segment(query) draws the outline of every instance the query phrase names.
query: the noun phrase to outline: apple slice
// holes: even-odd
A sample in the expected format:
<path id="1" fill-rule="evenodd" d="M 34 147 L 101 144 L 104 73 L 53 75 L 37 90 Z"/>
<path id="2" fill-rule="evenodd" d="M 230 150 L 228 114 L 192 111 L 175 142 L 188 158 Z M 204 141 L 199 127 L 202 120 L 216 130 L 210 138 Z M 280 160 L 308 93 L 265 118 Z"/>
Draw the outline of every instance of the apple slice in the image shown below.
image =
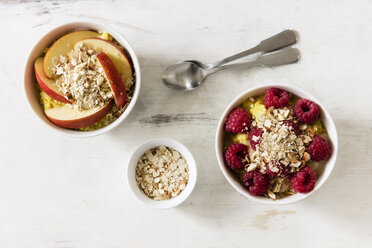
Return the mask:
<path id="1" fill-rule="evenodd" d="M 107 78 L 109 83 L 109 85 L 114 95 L 115 101 L 118 108 L 122 108 L 125 104 L 127 99 L 126 90 L 125 86 L 120 74 L 111 60 L 104 52 L 99 52 L 101 53 L 97 54 L 97 58 L 102 67 Z"/>
<path id="2" fill-rule="evenodd" d="M 41 89 L 48 95 L 52 98 L 58 101 L 65 103 L 70 103 L 65 97 L 65 95 L 59 89 L 56 84 L 54 80 L 48 78 L 44 75 L 43 66 L 44 57 L 40 57 L 35 60 L 34 66 L 35 74 L 38 83 Z"/>
<path id="3" fill-rule="evenodd" d="M 56 57 L 59 59 L 60 55 L 65 56 L 67 55 L 69 51 L 71 51 L 75 44 L 77 42 L 84 39 L 92 37 L 98 37 L 100 34 L 96 32 L 86 30 L 84 31 L 77 31 L 69 33 L 63 36 L 53 43 L 51 47 L 48 50 L 45 56 L 44 61 L 44 71 L 45 75 L 49 78 L 53 78 L 54 74 L 52 70 L 54 66 L 52 62 L 53 58 Z"/>
<path id="4" fill-rule="evenodd" d="M 97 53 L 104 52 L 109 58 L 113 63 L 121 75 L 124 75 L 123 80 L 124 84 L 128 79 L 131 80 L 132 78 L 132 68 L 129 61 L 127 57 L 122 50 L 118 46 L 111 42 L 107 40 L 105 40 L 98 38 L 87 38 L 76 43 L 76 46 L 80 45 L 80 43 L 83 43 L 88 49 L 92 49 L 93 50 Z"/>
<path id="5" fill-rule="evenodd" d="M 80 111 L 69 107 L 65 105 L 61 107 L 48 109 L 44 111 L 46 115 L 50 121 L 59 126 L 66 128 L 76 129 L 77 128 L 87 127 L 97 122 L 103 118 L 111 109 L 113 104 L 111 100 L 110 102 L 106 104 L 102 107 L 96 107 L 88 110 Z"/>

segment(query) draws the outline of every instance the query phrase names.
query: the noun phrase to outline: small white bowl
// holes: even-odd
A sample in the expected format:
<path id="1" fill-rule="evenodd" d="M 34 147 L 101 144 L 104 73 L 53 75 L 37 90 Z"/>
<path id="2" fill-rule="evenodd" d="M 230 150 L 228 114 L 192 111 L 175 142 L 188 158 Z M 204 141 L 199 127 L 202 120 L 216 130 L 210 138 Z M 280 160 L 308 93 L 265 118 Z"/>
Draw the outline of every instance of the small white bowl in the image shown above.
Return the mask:
<path id="1" fill-rule="evenodd" d="M 41 121 L 44 124 L 48 127 L 58 132 L 69 136 L 78 137 L 90 137 L 105 133 L 119 125 L 131 112 L 138 98 L 141 84 L 141 76 L 139 63 L 137 57 L 129 44 L 123 36 L 115 30 L 105 25 L 91 22 L 74 22 L 59 26 L 53 29 L 41 38 L 32 49 L 25 64 L 24 75 L 24 90 L 27 101 L 32 111 Z M 48 119 L 44 113 L 44 111 L 39 99 L 39 92 L 37 89 L 37 84 L 34 73 L 34 60 L 41 55 L 43 50 L 59 37 L 73 30 L 94 30 L 99 32 L 104 31 L 108 32 L 113 37 L 124 47 L 129 54 L 133 64 L 135 75 L 135 87 L 133 96 L 131 101 L 127 108 L 119 118 L 110 124 L 104 127 L 94 131 L 83 132 L 81 131 L 72 130 L 60 127 L 54 124 Z"/>
<path id="2" fill-rule="evenodd" d="M 248 198 L 257 202 L 276 205 L 293 203 L 301 200 L 309 196 L 320 188 L 330 175 L 335 165 L 338 149 L 338 139 L 336 127 L 333 120 L 328 112 L 320 102 L 310 94 L 294 86 L 282 84 L 276 85 L 270 84 L 272 85 L 265 85 L 256 87 L 249 89 L 238 96 L 230 103 L 221 116 L 217 129 L 216 135 L 215 146 L 218 162 L 221 170 L 227 180 L 239 193 Z M 321 113 L 320 115 L 324 125 L 327 130 L 330 139 L 333 152 L 332 155 L 325 164 L 325 168 L 323 172 L 317 180 L 315 187 L 311 192 L 304 194 L 299 193 L 280 199 L 274 201 L 268 198 L 258 196 L 254 196 L 249 193 L 234 176 L 226 166 L 224 161 L 223 148 L 223 141 L 224 125 L 231 110 L 240 105 L 251 96 L 256 96 L 265 93 L 266 90 L 272 87 L 279 88 L 295 94 L 301 98 L 305 98 L 313 101 L 318 104 Z"/>
<path id="3" fill-rule="evenodd" d="M 189 150 L 182 144 L 175 140 L 167 138 L 160 138 L 156 139 L 150 140 L 141 145 L 132 155 L 128 165 L 127 172 L 127 177 L 129 186 L 134 195 L 141 201 L 151 207 L 159 209 L 166 209 L 174 207 L 182 203 L 189 197 L 193 190 L 195 186 L 197 178 L 197 167 L 193 156 Z M 173 149 L 177 151 L 183 156 L 186 161 L 188 165 L 189 173 L 189 179 L 187 184 L 184 190 L 177 196 L 171 199 L 167 200 L 160 201 L 154 200 L 146 196 L 140 189 L 137 184 L 135 179 L 136 169 L 140 157 L 148 150 L 159 146 L 165 146 Z"/>

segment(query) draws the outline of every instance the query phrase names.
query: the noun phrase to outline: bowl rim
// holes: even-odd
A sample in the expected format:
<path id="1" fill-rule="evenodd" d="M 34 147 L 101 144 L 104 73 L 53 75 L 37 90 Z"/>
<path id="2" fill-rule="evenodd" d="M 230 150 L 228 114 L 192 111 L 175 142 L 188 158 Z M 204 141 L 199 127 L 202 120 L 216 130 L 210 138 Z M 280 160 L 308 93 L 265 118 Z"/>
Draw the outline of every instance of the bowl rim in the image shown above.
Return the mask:
<path id="1" fill-rule="evenodd" d="M 190 196 L 194 189 L 196 184 L 197 178 L 197 166 L 194 158 L 192 154 L 188 148 L 177 140 L 169 138 L 157 138 L 148 140 L 137 147 L 130 157 L 126 171 L 127 183 L 129 187 L 132 194 L 136 198 L 141 202 L 146 205 L 156 209 L 167 209 L 175 207 L 181 204 Z M 150 198 L 145 195 L 136 184 L 135 173 L 135 169 L 137 166 L 139 158 L 148 150 L 157 147 L 161 145 L 172 148 L 177 151 L 183 156 L 186 161 L 188 165 L 189 171 L 189 180 L 184 190 L 177 196 L 171 199 L 162 201 L 157 201 Z"/>
<path id="2" fill-rule="evenodd" d="M 99 23 L 92 21 L 75 21 L 54 26 L 39 39 L 35 42 L 29 51 L 23 68 L 23 91 L 27 104 L 31 110 L 31 111 L 44 125 L 58 133 L 72 137 L 93 137 L 108 132 L 116 127 L 130 115 L 138 99 L 141 86 L 141 74 L 139 61 L 134 51 L 129 43 L 122 34 L 121 34 L 113 28 L 105 24 Z M 27 88 L 30 83 L 29 72 L 30 63 L 34 64 L 34 54 L 39 44 L 45 40 L 52 42 L 60 35 L 62 35 L 67 32 L 58 32 L 58 30 L 62 30 L 67 28 L 71 31 L 76 30 L 85 30 L 89 29 L 99 31 L 106 31 L 120 43 L 126 50 L 129 54 L 132 60 L 135 77 L 135 87 L 131 101 L 125 110 L 118 119 L 106 126 L 96 130 L 90 131 L 79 131 L 58 126 L 48 120 L 46 121 L 36 112 L 31 104 L 31 94 Z M 60 33 L 52 38 L 47 38 L 56 32 Z M 37 83 L 35 81 L 31 83 Z"/>
<path id="3" fill-rule="evenodd" d="M 249 88 L 234 98 L 225 109 L 220 117 L 216 131 L 215 142 L 215 150 L 219 166 L 224 176 L 232 187 L 242 195 L 253 201 L 273 205 L 280 205 L 293 203 L 304 199 L 308 197 L 318 190 L 327 180 L 331 174 L 335 166 L 338 152 L 338 135 L 336 126 L 330 114 L 321 102 L 311 94 L 294 85 L 279 83 L 281 84 L 261 84 L 261 85 Z M 261 196 L 254 196 L 247 192 L 235 178 L 231 175 L 228 168 L 226 168 L 223 156 L 222 148 L 223 142 L 221 138 L 223 135 L 223 129 L 228 113 L 234 108 L 240 105 L 239 101 L 243 99 L 247 99 L 252 92 L 261 90 L 265 90 L 272 87 L 280 88 L 294 93 L 300 97 L 305 97 L 315 102 L 319 105 L 321 111 L 322 119 L 328 123 L 327 127 L 331 127 L 335 137 L 330 138 L 333 148 L 332 156 L 327 162 L 325 166 L 328 169 L 325 175 L 326 170 L 325 169 L 316 184 L 315 188 L 311 192 L 304 194 L 297 193 L 297 194 L 280 199 L 274 201 L 268 198 L 265 198 Z M 328 133 L 331 131 L 327 128 Z"/>

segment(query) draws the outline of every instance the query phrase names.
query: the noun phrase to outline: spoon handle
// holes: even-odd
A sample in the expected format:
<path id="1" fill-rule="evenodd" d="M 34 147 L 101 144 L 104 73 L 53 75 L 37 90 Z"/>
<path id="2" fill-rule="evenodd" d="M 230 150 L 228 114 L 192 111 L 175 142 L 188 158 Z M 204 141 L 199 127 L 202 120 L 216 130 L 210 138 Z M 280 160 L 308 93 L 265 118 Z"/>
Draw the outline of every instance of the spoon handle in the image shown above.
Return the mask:
<path id="1" fill-rule="evenodd" d="M 270 52 L 295 44 L 297 41 L 297 36 L 295 31 L 293 30 L 285 30 L 269 38 L 262 41 L 256 46 L 252 48 L 234 55 L 226 58 L 222 60 L 212 63 L 206 65 L 207 69 L 212 69 L 216 67 L 247 56 L 258 52 Z"/>
<path id="2" fill-rule="evenodd" d="M 261 65 L 270 67 L 283 65 L 297 62 L 298 61 L 300 57 L 300 53 L 298 49 L 296 48 L 287 48 L 276 52 L 264 55 L 255 60 L 250 62 L 231 64 L 217 67 L 207 70 L 207 75 L 223 70 L 235 68 L 251 67 Z"/>

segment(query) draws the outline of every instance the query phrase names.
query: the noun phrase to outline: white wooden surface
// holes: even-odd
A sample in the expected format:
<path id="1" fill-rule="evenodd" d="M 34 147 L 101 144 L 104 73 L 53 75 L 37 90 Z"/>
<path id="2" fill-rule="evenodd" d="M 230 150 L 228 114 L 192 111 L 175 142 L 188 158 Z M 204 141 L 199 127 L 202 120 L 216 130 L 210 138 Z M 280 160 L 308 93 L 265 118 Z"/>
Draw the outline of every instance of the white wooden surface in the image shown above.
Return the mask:
<path id="1" fill-rule="evenodd" d="M 372 81 L 372 14 L 372 2 L 367 0 L 351 1 L 330 0 L 292 1 L 201 1 L 197 0 L 179 1 L 26 1 L 0 1 L 0 45 L 1 49 L 0 72 L 1 80 L 0 101 L 2 115 L 0 126 L 0 247 L 57 248 L 90 247 L 225 247 L 371 247 L 372 223 L 371 192 L 372 184 Z M 261 83 L 276 81 L 277 76 L 312 93 L 325 104 L 335 119 L 340 139 L 340 153 L 334 173 L 320 190 L 304 201 L 287 206 L 268 206 L 254 203 L 240 196 L 226 181 L 218 167 L 214 151 L 214 138 L 217 121 L 224 108 L 240 91 Z M 74 139 L 56 134 L 44 128 L 27 107 L 21 87 L 23 66 L 28 52 L 41 35 L 56 25 L 83 19 L 106 23 L 123 33 L 138 54 L 142 70 L 143 86 L 137 105 L 127 121 L 110 133 L 90 139 Z M 186 203 L 174 209 L 163 211 L 150 209 L 134 199 L 126 183 L 125 170 L 129 156 L 140 143 L 153 137 L 171 137 L 183 142 L 195 155 L 199 171 L 199 178 L 195 191 Z M 197 91 L 186 93 L 175 92 L 162 87 L 159 78 L 161 73 L 168 65 L 186 59 L 199 59 L 206 62 L 214 61 L 253 46 L 256 42 L 286 28 L 295 28 L 301 33 L 301 40 L 297 47 L 302 51 L 301 63 L 280 68 L 232 71 L 214 75 Z"/>

